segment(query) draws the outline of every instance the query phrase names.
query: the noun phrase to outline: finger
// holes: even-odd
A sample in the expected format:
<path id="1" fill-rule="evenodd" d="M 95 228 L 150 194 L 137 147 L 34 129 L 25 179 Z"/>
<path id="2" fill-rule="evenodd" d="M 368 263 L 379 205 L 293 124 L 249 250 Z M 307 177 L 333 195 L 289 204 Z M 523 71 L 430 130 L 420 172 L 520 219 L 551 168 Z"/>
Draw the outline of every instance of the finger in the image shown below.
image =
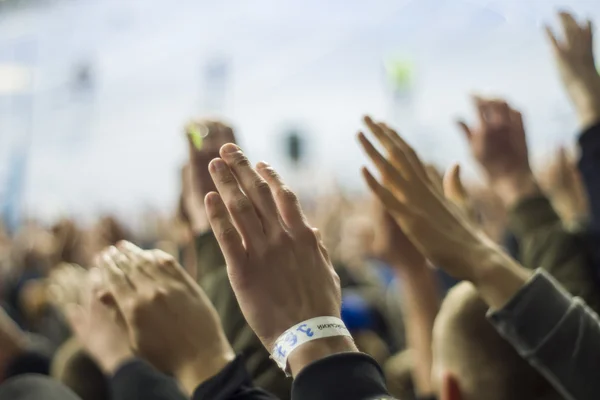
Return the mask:
<path id="1" fill-rule="evenodd" d="M 387 136 L 391 138 L 393 142 L 397 144 L 398 148 L 409 162 L 416 173 L 423 181 L 427 181 L 427 173 L 425 167 L 412 147 L 394 130 L 389 127 L 384 123 L 381 123 L 380 125 L 384 131 Z M 396 156 L 397 152 L 392 154 L 392 157 Z"/>
<path id="2" fill-rule="evenodd" d="M 304 231 L 309 227 L 299 202 L 298 198 L 294 192 L 285 184 L 280 176 L 271 166 L 264 162 L 259 162 L 257 166 L 258 173 L 263 177 L 269 186 L 274 198 L 281 217 L 285 225 L 292 231 L 296 233 Z"/>
<path id="3" fill-rule="evenodd" d="M 224 256 L 226 263 L 229 267 L 236 267 L 244 265 L 247 259 L 247 254 L 242 242 L 242 239 L 232 221 L 231 216 L 220 195 L 215 192 L 210 192 L 205 198 L 205 205 L 209 221 Z"/>
<path id="4" fill-rule="evenodd" d="M 235 177 L 226 163 L 222 160 L 217 158 L 211 161 L 209 168 L 212 178 L 216 185 L 218 191 L 247 247 L 253 247 L 265 236 L 261 222 L 251 201 L 242 191 Z"/>
<path id="5" fill-rule="evenodd" d="M 486 113 L 488 102 L 476 95 L 473 95 L 472 98 L 473 101 L 477 111 L 480 125 L 484 126 L 485 125 L 487 124 L 487 120 Z"/>
<path id="6" fill-rule="evenodd" d="M 405 153 L 400 149 L 398 148 L 399 144 L 394 142 L 394 140 L 385 132 L 383 127 L 375 123 L 369 116 L 365 116 L 364 121 L 379 143 L 381 143 L 386 150 L 390 158 L 392 158 L 394 165 L 407 180 L 411 180 L 415 175 L 411 164 Z"/>
<path id="7" fill-rule="evenodd" d="M 270 188 L 266 181 L 253 169 L 248 159 L 237 145 L 229 143 L 221 148 L 220 153 L 221 157 L 225 161 L 236 177 L 243 190 L 252 202 L 261 220 L 267 234 L 277 234 L 281 232 L 282 228 L 278 211 Z"/>
<path id="8" fill-rule="evenodd" d="M 151 253 L 151 252 L 143 250 L 132 243 L 127 241 L 120 241 L 117 245 L 122 255 L 121 262 L 127 262 L 129 263 L 132 275 L 139 274 L 142 280 L 146 279 L 157 280 L 162 279 L 160 269 Z M 134 281 L 138 279 L 137 275 L 133 279 Z"/>
<path id="9" fill-rule="evenodd" d="M 130 302 L 134 297 L 136 292 L 135 288 L 131 283 L 127 276 L 114 262 L 107 252 L 103 252 L 98 259 L 98 265 L 102 270 L 106 284 L 117 304 L 122 311 L 126 308 L 126 304 Z"/>
<path id="10" fill-rule="evenodd" d="M 365 166 L 363 167 L 361 172 L 369 188 L 373 193 L 381 202 L 386 209 L 393 215 L 408 215 L 408 208 L 402 203 L 386 188 L 377 181 Z"/>
<path id="11" fill-rule="evenodd" d="M 494 100 L 489 103 L 489 121 L 495 125 L 499 125 L 508 124 L 510 120 L 510 110 L 508 105 L 506 102 L 499 100 Z"/>
<path id="12" fill-rule="evenodd" d="M 577 44 L 579 37 L 579 33 L 580 29 L 578 23 L 570 13 L 565 12 L 561 12 L 559 15 L 564 30 L 565 36 L 565 41 L 567 46 L 570 47 Z"/>
<path id="13" fill-rule="evenodd" d="M 472 138 L 472 133 L 470 129 L 466 123 L 464 121 L 460 120 L 456 122 L 464 134 L 468 141 L 470 141 Z"/>
<path id="14" fill-rule="evenodd" d="M 399 186 L 399 190 L 406 186 L 407 182 L 405 178 L 386 160 L 364 135 L 361 131 L 358 135 L 359 140 L 363 148 L 371 160 L 372 160 L 382 176 L 385 182 L 389 182 L 394 187 Z"/>
<path id="15" fill-rule="evenodd" d="M 434 165 L 428 164 L 430 165 L 426 165 L 426 169 L 427 175 L 433 187 L 439 194 L 443 194 L 443 178 L 439 171 L 438 170 Z"/>
<path id="16" fill-rule="evenodd" d="M 443 185 L 445 197 L 456 204 L 462 207 L 468 200 L 468 196 L 466 190 L 463 185 L 460 176 L 460 164 L 453 164 L 445 175 L 443 179 Z"/>

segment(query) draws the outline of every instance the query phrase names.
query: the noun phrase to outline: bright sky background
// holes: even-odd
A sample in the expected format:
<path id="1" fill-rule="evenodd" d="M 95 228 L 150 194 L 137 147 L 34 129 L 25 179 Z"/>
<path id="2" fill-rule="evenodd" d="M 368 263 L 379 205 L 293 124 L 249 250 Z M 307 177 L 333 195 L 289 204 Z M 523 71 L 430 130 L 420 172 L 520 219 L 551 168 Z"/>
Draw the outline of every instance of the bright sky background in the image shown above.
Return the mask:
<path id="1" fill-rule="evenodd" d="M 600 3 L 593 0 L 417 0 L 249 1 L 84 0 L 58 2 L 53 5 L 0 15 L 0 66 L 24 62 L 33 67 L 33 105 L 29 108 L 27 95 L 16 100 L 0 94 L 0 186 L 6 178 L 8 154 L 27 137 L 29 119 L 33 118 L 31 154 L 26 180 L 26 202 L 28 210 L 47 217 L 63 213 L 77 214 L 116 210 L 121 213 L 136 212 L 148 204 L 165 209 L 173 206 L 179 191 L 178 169 L 186 155 L 181 129 L 187 118 L 201 114 L 211 90 L 204 82 L 203 67 L 217 57 L 228 61 L 231 72 L 226 82 L 226 100 L 220 113 L 234 124 L 243 145 L 254 161 L 267 160 L 284 171 L 297 187 L 329 182 L 332 175 L 351 188 L 362 188 L 357 168 L 364 162 L 354 137 L 364 113 L 391 120 L 428 159 L 445 165 L 454 160 L 468 160 L 463 139 L 453 122 L 457 117 L 473 118 L 468 95 L 473 92 L 506 96 L 526 113 L 532 153 L 539 160 L 560 143 L 572 144 L 577 130 L 573 113 L 563 93 L 541 27 L 545 21 L 558 26 L 554 13 L 560 6 L 600 21 Z M 383 62 L 391 56 L 411 60 L 417 70 L 410 105 L 394 106 L 386 88 Z M 300 127 L 310 136 L 309 153 L 312 168 L 299 179 L 287 169 L 280 138 L 288 127 Z M 75 64 L 92 62 L 96 80 L 95 90 L 82 101 L 73 99 L 67 88 Z M 5 81 L 9 68 L 0 69 L 0 82 Z"/>

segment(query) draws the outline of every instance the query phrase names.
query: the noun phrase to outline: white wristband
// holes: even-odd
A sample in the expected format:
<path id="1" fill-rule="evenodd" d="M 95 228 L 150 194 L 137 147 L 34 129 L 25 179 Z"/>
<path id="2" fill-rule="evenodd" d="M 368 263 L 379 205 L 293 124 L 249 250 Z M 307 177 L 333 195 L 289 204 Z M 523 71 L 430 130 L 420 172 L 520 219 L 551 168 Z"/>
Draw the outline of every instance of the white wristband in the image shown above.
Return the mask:
<path id="1" fill-rule="evenodd" d="M 271 357 L 278 365 L 283 370 L 287 373 L 287 360 L 290 354 L 301 345 L 310 341 L 322 338 L 337 336 L 344 336 L 351 337 L 350 333 L 341 319 L 334 317 L 316 317 L 295 325 L 284 332 L 276 341 L 273 348 Z"/>

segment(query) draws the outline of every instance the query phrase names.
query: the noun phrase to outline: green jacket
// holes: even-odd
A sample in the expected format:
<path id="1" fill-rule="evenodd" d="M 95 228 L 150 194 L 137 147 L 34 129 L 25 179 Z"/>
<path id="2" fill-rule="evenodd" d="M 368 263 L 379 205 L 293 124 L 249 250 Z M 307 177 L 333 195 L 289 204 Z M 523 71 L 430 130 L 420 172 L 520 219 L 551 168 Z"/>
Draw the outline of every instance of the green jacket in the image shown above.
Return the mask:
<path id="1" fill-rule="evenodd" d="M 520 262 L 527 268 L 532 269 L 542 268 L 552 275 L 556 279 L 573 295 L 583 298 L 592 309 L 600 313 L 600 293 L 595 284 L 588 250 L 584 239 L 583 232 L 568 229 L 564 225 L 548 199 L 542 195 L 524 199 L 509 211 L 509 217 L 508 228 L 516 237 L 519 247 Z"/>
<path id="2" fill-rule="evenodd" d="M 284 400 L 290 399 L 292 380 L 285 377 L 285 375 L 270 358 L 269 354 L 247 323 L 240 309 L 236 298 L 229 281 L 222 253 L 213 232 L 208 232 L 196 237 L 196 257 L 198 265 L 198 282 L 214 305 L 221 319 L 225 333 L 237 354 L 243 354 L 246 362 L 246 367 L 255 384 Z"/>

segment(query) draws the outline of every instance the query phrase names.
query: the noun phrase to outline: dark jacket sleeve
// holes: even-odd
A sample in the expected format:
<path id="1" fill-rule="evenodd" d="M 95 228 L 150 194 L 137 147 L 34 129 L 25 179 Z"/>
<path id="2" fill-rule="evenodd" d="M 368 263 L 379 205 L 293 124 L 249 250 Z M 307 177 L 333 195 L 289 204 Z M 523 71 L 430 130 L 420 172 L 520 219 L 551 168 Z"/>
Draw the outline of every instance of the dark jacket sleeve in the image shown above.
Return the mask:
<path id="1" fill-rule="evenodd" d="M 245 368 L 243 357 L 238 357 L 218 374 L 202 384 L 195 390 L 192 399 L 197 400 L 211 399 L 212 400 L 277 400 L 277 398 L 261 389 L 254 387 L 252 381 Z"/>
<path id="2" fill-rule="evenodd" d="M 371 357 L 361 353 L 341 353 L 321 359 L 305 367 L 294 380 L 292 395 L 293 400 L 329 400 L 333 399 L 356 400 L 377 400 L 392 399 L 387 390 L 381 368 Z"/>
<path id="3" fill-rule="evenodd" d="M 542 268 L 555 278 L 573 295 L 581 297 L 596 311 L 600 310 L 600 292 L 597 288 L 587 242 L 581 234 L 568 230 L 564 225 L 547 198 L 542 195 L 521 200 L 509 213 L 509 229 L 514 235 L 518 242 L 520 262 L 527 268 L 532 269 Z"/>
<path id="4" fill-rule="evenodd" d="M 584 186 L 588 196 L 590 208 L 590 227 L 593 232 L 600 233 L 600 121 L 582 132 L 579 138 L 580 158 L 578 163 L 578 167 L 581 174 Z"/>
<path id="5" fill-rule="evenodd" d="M 566 399 L 579 400 L 588 400 L 597 399 L 600 392 L 600 381 L 597 377 L 597 367 L 600 363 L 600 321 L 597 315 L 578 298 L 574 298 L 563 289 L 552 277 L 539 269 L 534 276 L 509 302 L 504 308 L 489 315 L 490 320 L 501 335 L 512 344 L 521 356 L 529 361 Z"/>
<path id="6" fill-rule="evenodd" d="M 174 379 L 163 374 L 156 370 L 146 362 L 139 359 L 135 359 L 122 365 L 113 376 L 110 381 L 112 396 L 112 400 L 187 400 L 188 396 L 185 396 Z"/>
<path id="7" fill-rule="evenodd" d="M 235 352 L 244 356 L 245 366 L 255 385 L 264 389 L 284 400 L 290 398 L 291 388 L 291 382 L 270 358 L 269 354 L 245 320 L 229 281 L 223 257 L 215 237 L 212 231 L 196 237 L 196 251 L 198 263 L 199 276 L 198 283 L 204 290 L 220 316 L 224 331 Z"/>

